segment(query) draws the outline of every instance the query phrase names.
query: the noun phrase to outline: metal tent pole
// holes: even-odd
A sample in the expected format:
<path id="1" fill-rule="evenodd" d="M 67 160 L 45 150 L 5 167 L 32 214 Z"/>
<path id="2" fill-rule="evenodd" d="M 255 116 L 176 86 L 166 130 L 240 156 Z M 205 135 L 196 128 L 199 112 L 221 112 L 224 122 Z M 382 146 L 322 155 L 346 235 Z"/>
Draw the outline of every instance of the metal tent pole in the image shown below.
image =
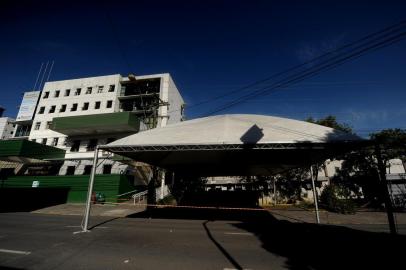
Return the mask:
<path id="1" fill-rule="evenodd" d="M 317 198 L 317 193 L 315 188 L 315 184 L 313 172 L 313 168 L 311 165 L 310 168 L 311 178 L 313 193 L 315 207 L 316 217 L 317 224 L 320 224 L 319 212 Z"/>
<path id="2" fill-rule="evenodd" d="M 276 195 L 277 197 L 276 192 L 276 180 L 274 177 L 273 182 L 273 189 L 274 195 L 273 193 L 274 201 L 274 206 L 278 205 L 277 204 L 277 199 Z"/>
<path id="3" fill-rule="evenodd" d="M 93 191 L 94 181 L 97 167 L 98 157 L 99 148 L 100 147 L 96 146 L 93 163 L 92 169 L 89 182 L 87 198 L 85 215 L 84 220 L 84 224 L 82 228 L 82 232 L 89 232 L 88 227 L 89 218 L 90 214 L 91 204 L 91 199 Z"/>
<path id="4" fill-rule="evenodd" d="M 161 173 L 160 177 L 161 183 L 160 198 L 162 200 L 164 199 L 164 195 L 165 179 L 165 171 L 162 170 Z"/>

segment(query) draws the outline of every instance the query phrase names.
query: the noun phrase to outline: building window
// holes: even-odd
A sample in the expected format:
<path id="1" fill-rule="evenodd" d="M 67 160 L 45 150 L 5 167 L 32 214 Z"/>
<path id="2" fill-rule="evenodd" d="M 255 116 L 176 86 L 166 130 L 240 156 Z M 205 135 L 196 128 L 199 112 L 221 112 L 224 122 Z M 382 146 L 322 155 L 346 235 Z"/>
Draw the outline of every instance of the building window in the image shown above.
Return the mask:
<path id="1" fill-rule="evenodd" d="M 47 99 L 49 96 L 49 92 L 47 91 L 48 92 L 44 92 L 44 96 L 43 99 Z"/>
<path id="2" fill-rule="evenodd" d="M 78 104 L 77 103 L 73 103 L 75 104 L 72 104 L 71 111 L 77 111 Z"/>
<path id="3" fill-rule="evenodd" d="M 90 165 L 85 165 L 83 173 L 83 175 L 90 175 L 91 173 L 92 167 L 94 166 Z"/>
<path id="4" fill-rule="evenodd" d="M 115 85 L 109 85 L 109 89 L 108 92 L 114 92 L 115 90 Z"/>
<path id="5" fill-rule="evenodd" d="M 83 105 L 82 109 L 83 111 L 88 110 L 89 106 L 89 102 L 85 102 Z"/>
<path id="6" fill-rule="evenodd" d="M 40 107 L 38 114 L 43 114 L 45 110 L 45 107 Z"/>
<path id="7" fill-rule="evenodd" d="M 76 96 L 80 95 L 81 91 L 81 88 L 77 88 L 74 94 Z"/>
<path id="8" fill-rule="evenodd" d="M 108 100 L 107 103 L 106 108 L 112 108 L 112 105 L 113 101 L 112 100 Z"/>
<path id="9" fill-rule="evenodd" d="M 40 128 L 41 123 L 40 122 L 36 122 L 34 128 L 34 130 L 39 130 Z"/>
<path id="10" fill-rule="evenodd" d="M 111 174 L 112 166 L 113 165 L 107 164 L 103 166 L 103 174 Z"/>
<path id="11" fill-rule="evenodd" d="M 64 96 L 69 96 L 70 94 L 70 89 L 66 89 L 65 92 Z"/>
<path id="12" fill-rule="evenodd" d="M 65 104 L 64 103 L 61 107 L 59 112 L 65 112 L 66 111 L 67 105 Z"/>
<path id="13" fill-rule="evenodd" d="M 50 129 L 52 125 L 52 121 L 48 121 L 46 124 L 46 129 Z"/>
<path id="14" fill-rule="evenodd" d="M 70 152 L 78 152 L 80 147 L 80 140 L 74 140 L 72 143 L 71 147 Z"/>
<path id="15" fill-rule="evenodd" d="M 56 90 L 54 96 L 55 98 L 59 97 L 60 93 L 60 90 Z"/>
<path id="16" fill-rule="evenodd" d="M 100 101 L 96 101 L 98 102 L 95 102 L 95 109 L 100 109 L 101 102 Z"/>
<path id="17" fill-rule="evenodd" d="M 98 86 L 98 90 L 97 93 L 102 93 L 104 88 L 104 86 Z"/>
<path id="18" fill-rule="evenodd" d="M 56 106 L 54 105 L 50 107 L 49 112 L 50 113 L 54 113 L 56 109 Z"/>
<path id="19" fill-rule="evenodd" d="M 52 146 L 57 146 L 58 144 L 59 138 L 54 138 L 52 144 Z"/>
<path id="20" fill-rule="evenodd" d="M 92 87 L 87 87 L 87 89 L 85 93 L 86 94 L 91 94 L 92 92 Z"/>
<path id="21" fill-rule="evenodd" d="M 97 145 L 98 141 L 97 139 L 90 139 L 86 149 L 88 151 L 94 151 Z"/>
<path id="22" fill-rule="evenodd" d="M 47 138 L 43 138 L 41 142 L 43 145 L 46 145 L 47 141 Z"/>
<path id="23" fill-rule="evenodd" d="M 74 175 L 75 171 L 75 166 L 67 166 L 66 175 Z"/>

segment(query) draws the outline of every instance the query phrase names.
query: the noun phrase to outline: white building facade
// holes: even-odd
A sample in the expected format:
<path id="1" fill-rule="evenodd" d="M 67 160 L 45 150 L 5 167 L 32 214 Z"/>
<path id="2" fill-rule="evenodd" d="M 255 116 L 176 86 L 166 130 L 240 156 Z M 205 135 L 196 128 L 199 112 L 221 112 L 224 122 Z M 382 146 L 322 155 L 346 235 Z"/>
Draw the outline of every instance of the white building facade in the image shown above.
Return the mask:
<path id="1" fill-rule="evenodd" d="M 14 119 L 7 117 L 0 117 L 0 140 L 5 140 L 10 138 L 13 137 L 14 131 L 15 126 Z"/>
<path id="2" fill-rule="evenodd" d="M 130 75 L 126 77 L 117 74 L 113 75 L 59 81 L 47 82 L 41 92 L 32 120 L 21 122 L 21 126 L 29 126 L 30 132 L 19 133 L 32 141 L 66 150 L 65 158 L 62 162 L 58 173 L 60 175 L 81 175 L 90 173 L 95 149 L 97 145 L 102 145 L 145 129 L 165 126 L 183 120 L 183 112 L 184 102 L 174 82 L 169 74 L 159 74 L 143 76 L 136 76 Z M 113 159 L 110 154 L 101 152 L 102 165 L 98 167 L 96 173 L 101 174 L 124 174 L 129 172 L 129 166 Z"/>

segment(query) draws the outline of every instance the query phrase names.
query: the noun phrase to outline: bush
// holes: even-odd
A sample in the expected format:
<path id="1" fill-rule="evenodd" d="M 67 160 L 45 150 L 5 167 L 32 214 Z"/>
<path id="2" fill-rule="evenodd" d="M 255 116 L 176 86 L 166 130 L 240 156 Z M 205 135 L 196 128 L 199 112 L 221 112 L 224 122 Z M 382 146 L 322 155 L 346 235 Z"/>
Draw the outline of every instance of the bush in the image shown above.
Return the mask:
<path id="1" fill-rule="evenodd" d="M 177 205 L 176 200 L 173 195 L 169 194 L 171 195 L 166 196 L 165 198 L 158 201 L 157 204 L 160 205 Z"/>
<path id="2" fill-rule="evenodd" d="M 345 214 L 355 214 L 355 204 L 350 197 L 350 191 L 342 186 L 334 185 L 330 185 L 325 187 L 320 197 L 321 204 L 328 210 L 334 212 Z"/>

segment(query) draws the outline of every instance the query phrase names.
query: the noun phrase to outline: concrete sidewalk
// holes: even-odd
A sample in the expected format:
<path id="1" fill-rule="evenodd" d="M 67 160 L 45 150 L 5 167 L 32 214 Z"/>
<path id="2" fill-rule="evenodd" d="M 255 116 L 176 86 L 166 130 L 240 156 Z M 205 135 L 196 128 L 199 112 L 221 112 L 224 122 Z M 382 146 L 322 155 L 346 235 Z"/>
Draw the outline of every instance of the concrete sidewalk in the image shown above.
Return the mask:
<path id="1" fill-rule="evenodd" d="M 320 218 L 320 222 L 323 224 L 341 225 L 342 224 L 388 224 L 388 221 L 386 212 L 361 210 L 356 212 L 355 214 L 341 214 L 330 212 L 323 210 L 319 211 Z M 314 210 L 310 210 L 293 207 L 285 207 L 283 208 L 268 208 L 268 210 L 273 216 L 279 220 L 286 220 L 291 222 L 295 222 L 316 223 L 316 216 Z M 406 224 L 406 213 L 395 213 L 395 219 L 397 224 Z"/>
<path id="2" fill-rule="evenodd" d="M 91 204 L 91 216 L 100 216 L 119 217 L 123 217 L 145 211 L 146 206 L 137 204 L 136 205 L 126 204 Z M 79 216 L 84 215 L 85 207 L 85 203 L 67 203 L 48 207 L 32 211 L 32 213 L 42 214 L 65 215 L 77 215 Z"/>
<path id="3" fill-rule="evenodd" d="M 320 220 L 322 224 L 342 225 L 359 224 L 387 224 L 387 212 L 361 210 L 353 214 L 341 214 L 320 210 Z M 91 212 L 91 216 L 124 217 L 142 212 L 146 210 L 146 206 L 138 204 L 134 205 L 130 203 L 126 203 L 124 204 L 92 204 Z M 284 220 L 292 222 L 307 223 L 316 223 L 315 212 L 311 210 L 304 209 L 292 206 L 286 207 L 275 207 L 265 209 L 278 220 Z M 31 213 L 61 215 L 76 215 L 80 216 L 84 214 L 85 208 L 85 204 L 75 204 L 69 203 L 48 207 L 34 211 Z M 395 219 L 397 224 L 406 224 L 406 213 L 395 213 Z"/>

